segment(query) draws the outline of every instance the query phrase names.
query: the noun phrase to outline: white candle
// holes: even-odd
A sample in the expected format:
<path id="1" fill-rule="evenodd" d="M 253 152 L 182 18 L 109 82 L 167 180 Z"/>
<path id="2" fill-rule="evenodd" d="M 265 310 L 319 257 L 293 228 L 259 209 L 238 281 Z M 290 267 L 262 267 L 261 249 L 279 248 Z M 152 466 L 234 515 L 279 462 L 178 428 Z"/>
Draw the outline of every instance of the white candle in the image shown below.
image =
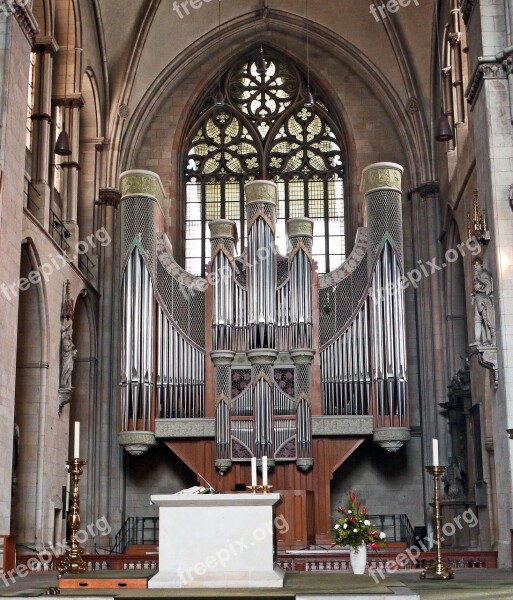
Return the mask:
<path id="1" fill-rule="evenodd" d="M 263 481 L 262 479 L 263 486 L 267 486 L 268 484 L 268 459 L 265 455 L 262 459 L 262 473 Z"/>
<path id="2" fill-rule="evenodd" d="M 252 487 L 256 487 L 257 483 L 257 461 L 256 457 L 252 457 L 251 460 L 251 485 Z"/>
<path id="3" fill-rule="evenodd" d="M 433 438 L 432 443 L 433 446 L 432 451 L 432 455 L 433 453 L 432 460 L 433 458 L 432 466 L 439 466 L 439 453 L 438 440 Z"/>
<path id="4" fill-rule="evenodd" d="M 80 442 L 80 422 L 76 421 L 74 425 L 75 425 L 74 430 L 74 454 L 73 458 L 78 459 L 80 454 L 79 450 Z"/>
<path id="5" fill-rule="evenodd" d="M 66 512 L 69 512 L 70 493 L 71 487 L 71 475 L 68 471 L 67 475 L 66 488 L 66 494 L 65 501 L 66 499 L 66 504 L 65 508 Z"/>

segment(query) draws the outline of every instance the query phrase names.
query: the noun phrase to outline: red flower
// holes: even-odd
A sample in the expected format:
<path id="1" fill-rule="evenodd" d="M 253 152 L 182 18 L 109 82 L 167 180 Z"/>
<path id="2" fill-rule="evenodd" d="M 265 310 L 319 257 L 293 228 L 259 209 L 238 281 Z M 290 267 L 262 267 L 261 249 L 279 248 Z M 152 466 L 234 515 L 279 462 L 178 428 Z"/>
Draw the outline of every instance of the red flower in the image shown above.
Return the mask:
<path id="1" fill-rule="evenodd" d="M 341 509 L 341 512 L 344 514 L 346 514 L 347 510 L 345 509 Z"/>
<path id="2" fill-rule="evenodd" d="M 351 492 L 351 500 L 354 504 L 356 501 L 356 494 L 355 492 Z"/>
<path id="3" fill-rule="evenodd" d="M 375 543 L 371 543 L 370 542 L 369 547 L 375 550 L 379 549 L 378 548 L 378 545 Z"/>
<path id="4" fill-rule="evenodd" d="M 362 510 L 362 514 L 365 515 L 367 514 L 367 509 L 365 506 Z"/>
<path id="5" fill-rule="evenodd" d="M 351 517 L 349 517 L 348 520 L 349 523 L 354 524 L 355 522 L 353 518 Z"/>

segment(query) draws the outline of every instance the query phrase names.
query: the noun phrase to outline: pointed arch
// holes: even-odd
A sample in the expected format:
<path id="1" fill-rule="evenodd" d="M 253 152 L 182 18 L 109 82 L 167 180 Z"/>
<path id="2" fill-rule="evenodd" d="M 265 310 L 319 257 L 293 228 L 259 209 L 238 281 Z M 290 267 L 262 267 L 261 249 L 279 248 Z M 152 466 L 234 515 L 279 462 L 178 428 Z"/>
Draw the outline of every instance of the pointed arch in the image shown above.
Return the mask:
<path id="1" fill-rule="evenodd" d="M 208 221 L 226 217 L 237 222 L 241 241 L 241 252 L 244 252 L 245 223 L 244 183 L 255 178 L 271 178 L 277 183 L 279 198 L 277 232 L 277 242 L 282 252 L 286 253 L 285 223 L 289 218 L 306 216 L 314 219 L 314 258 L 318 261 L 320 273 L 339 267 L 345 257 L 345 195 L 344 191 L 345 143 L 342 132 L 332 115 L 320 88 L 313 87 L 313 100 L 306 76 L 294 62 L 277 51 L 257 46 L 228 68 L 217 83 L 209 89 L 191 116 L 192 125 L 180 150 L 181 164 L 180 172 L 185 180 L 186 269 L 200 276 L 210 255 Z"/>

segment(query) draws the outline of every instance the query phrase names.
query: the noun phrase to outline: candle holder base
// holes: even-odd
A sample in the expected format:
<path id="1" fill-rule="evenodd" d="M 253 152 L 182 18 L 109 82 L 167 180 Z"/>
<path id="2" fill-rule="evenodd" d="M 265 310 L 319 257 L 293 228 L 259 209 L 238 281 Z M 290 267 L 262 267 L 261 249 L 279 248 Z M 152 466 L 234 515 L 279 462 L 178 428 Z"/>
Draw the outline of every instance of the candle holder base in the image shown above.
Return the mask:
<path id="1" fill-rule="evenodd" d="M 262 492 L 265 494 L 270 493 L 272 489 L 273 486 L 271 485 L 263 485 L 262 488 Z"/>
<path id="2" fill-rule="evenodd" d="M 246 487 L 252 494 L 256 494 L 257 493 L 261 490 L 261 486 L 246 486 Z"/>
<path id="3" fill-rule="evenodd" d="M 425 580 L 427 575 L 432 575 L 437 577 L 441 577 L 443 580 L 454 579 L 455 575 L 451 567 L 445 563 L 437 561 L 432 565 L 422 571 L 420 575 L 420 579 Z"/>
<path id="4" fill-rule="evenodd" d="M 83 560 L 82 555 L 83 551 L 81 549 L 73 548 L 68 550 L 59 562 L 58 566 L 58 570 L 61 576 L 68 573 L 71 574 L 81 574 L 88 571 L 88 564 Z"/>

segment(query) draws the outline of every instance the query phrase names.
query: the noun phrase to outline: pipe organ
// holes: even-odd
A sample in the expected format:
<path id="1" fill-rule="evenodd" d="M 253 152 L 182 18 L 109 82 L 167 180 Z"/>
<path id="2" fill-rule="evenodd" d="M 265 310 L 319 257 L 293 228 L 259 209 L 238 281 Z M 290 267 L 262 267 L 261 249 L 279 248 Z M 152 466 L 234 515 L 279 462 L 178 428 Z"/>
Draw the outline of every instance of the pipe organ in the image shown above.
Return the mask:
<path id="1" fill-rule="evenodd" d="M 279 255 L 275 246 L 278 186 L 269 181 L 252 181 L 246 184 L 247 249 L 238 256 L 236 224 L 227 220 L 210 221 L 211 258 L 206 278 L 193 277 L 178 265 L 163 229 L 163 189 L 156 174 L 134 170 L 121 175 L 122 206 L 120 240 L 120 442 L 130 453 L 141 454 L 161 439 L 172 448 L 179 443 L 182 454 L 187 438 L 212 445 L 210 450 L 191 460 L 202 469 L 215 468 L 218 474 L 229 474 L 236 465 L 247 466 L 251 458 L 268 456 L 270 466 L 293 468 L 305 474 L 315 471 L 321 447 L 317 441 L 351 438 L 353 450 L 369 435 L 387 451 L 397 451 L 409 438 L 404 292 L 400 282 L 404 274 L 401 193 L 402 168 L 392 163 L 376 163 L 363 171 L 367 224 L 358 230 L 355 247 L 345 262 L 335 271 L 319 276 L 312 258 L 313 220 L 298 217 L 287 222 L 288 256 Z M 339 464 L 334 456 L 332 468 Z"/>

